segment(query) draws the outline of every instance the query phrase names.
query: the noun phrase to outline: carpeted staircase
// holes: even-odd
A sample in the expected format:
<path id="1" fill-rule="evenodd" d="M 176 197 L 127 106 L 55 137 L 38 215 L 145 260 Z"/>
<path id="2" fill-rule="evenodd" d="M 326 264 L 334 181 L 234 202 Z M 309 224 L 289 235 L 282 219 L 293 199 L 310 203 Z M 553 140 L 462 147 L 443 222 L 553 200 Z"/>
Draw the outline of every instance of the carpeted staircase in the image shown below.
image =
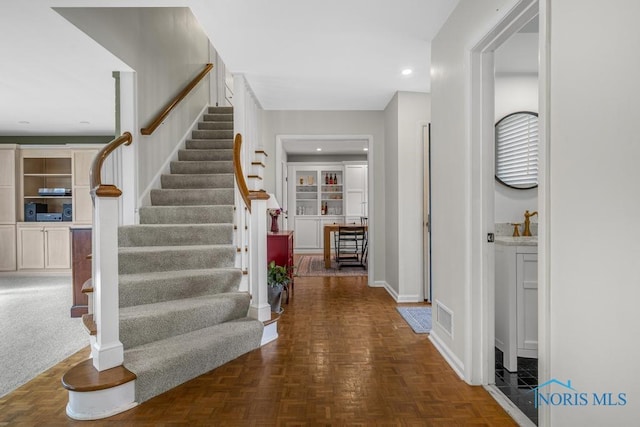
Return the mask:
<path id="1" fill-rule="evenodd" d="M 250 300 L 249 293 L 237 291 L 243 273 L 233 265 L 237 251 L 233 243 L 234 182 L 233 171 L 233 116 L 231 107 L 211 107 L 183 150 L 179 150 L 179 160 L 171 163 L 171 174 L 161 176 L 162 189 L 151 191 L 151 206 L 140 208 L 140 225 L 120 227 L 119 232 L 119 265 L 120 339 L 125 349 L 124 366 L 136 374 L 136 401 L 140 403 L 261 346 L 263 323 L 247 317 Z"/>

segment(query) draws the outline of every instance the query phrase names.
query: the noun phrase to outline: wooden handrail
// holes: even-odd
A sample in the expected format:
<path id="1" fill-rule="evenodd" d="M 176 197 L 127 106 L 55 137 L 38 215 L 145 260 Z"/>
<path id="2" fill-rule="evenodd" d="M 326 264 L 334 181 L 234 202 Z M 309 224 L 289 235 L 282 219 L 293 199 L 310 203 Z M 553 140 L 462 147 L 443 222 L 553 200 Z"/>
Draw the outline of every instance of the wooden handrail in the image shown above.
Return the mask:
<path id="1" fill-rule="evenodd" d="M 243 200 L 250 214 L 251 212 L 251 200 L 265 200 L 269 199 L 268 193 L 261 191 L 253 191 L 249 190 L 242 169 L 240 156 L 241 152 L 242 138 L 241 134 L 237 133 L 235 137 L 234 142 L 233 156 L 234 172 L 237 184 Z"/>
<path id="2" fill-rule="evenodd" d="M 123 144 L 129 146 L 133 141 L 131 132 L 124 132 L 121 136 L 115 139 L 103 147 L 95 157 L 90 170 L 90 176 L 91 190 L 93 194 L 102 197 L 119 197 L 123 192 L 114 185 L 108 185 L 102 184 L 101 175 L 101 169 L 106 158 L 118 147 Z"/>
<path id="3" fill-rule="evenodd" d="M 151 135 L 155 130 L 166 118 L 170 113 L 190 92 L 210 71 L 213 67 L 214 64 L 208 63 L 202 71 L 181 91 L 147 127 L 141 129 L 141 135 Z"/>

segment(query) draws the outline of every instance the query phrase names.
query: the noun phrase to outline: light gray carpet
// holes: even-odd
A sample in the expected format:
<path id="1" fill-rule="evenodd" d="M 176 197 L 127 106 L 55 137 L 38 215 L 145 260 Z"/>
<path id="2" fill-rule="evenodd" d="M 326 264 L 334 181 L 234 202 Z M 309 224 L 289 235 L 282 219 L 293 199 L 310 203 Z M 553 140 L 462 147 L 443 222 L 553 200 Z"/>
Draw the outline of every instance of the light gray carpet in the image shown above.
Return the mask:
<path id="1" fill-rule="evenodd" d="M 0 281 L 0 395 L 3 396 L 89 344 L 89 337 L 82 325 L 81 318 L 70 318 L 70 308 L 72 304 L 71 276 L 24 276 L 2 275 Z"/>

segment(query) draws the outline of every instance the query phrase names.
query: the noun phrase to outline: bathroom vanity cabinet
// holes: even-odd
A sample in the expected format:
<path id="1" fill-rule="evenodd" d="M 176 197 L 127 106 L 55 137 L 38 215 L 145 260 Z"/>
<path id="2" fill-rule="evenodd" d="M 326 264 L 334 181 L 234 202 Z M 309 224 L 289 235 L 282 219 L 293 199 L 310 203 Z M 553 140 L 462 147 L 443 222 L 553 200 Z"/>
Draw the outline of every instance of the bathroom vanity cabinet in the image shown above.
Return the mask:
<path id="1" fill-rule="evenodd" d="M 503 238 L 496 238 L 495 259 L 495 346 L 503 352 L 504 357 L 503 364 L 508 371 L 517 371 L 517 357 L 537 358 L 538 343 L 537 314 L 538 287 L 537 270 L 537 240 L 533 239 Z"/>

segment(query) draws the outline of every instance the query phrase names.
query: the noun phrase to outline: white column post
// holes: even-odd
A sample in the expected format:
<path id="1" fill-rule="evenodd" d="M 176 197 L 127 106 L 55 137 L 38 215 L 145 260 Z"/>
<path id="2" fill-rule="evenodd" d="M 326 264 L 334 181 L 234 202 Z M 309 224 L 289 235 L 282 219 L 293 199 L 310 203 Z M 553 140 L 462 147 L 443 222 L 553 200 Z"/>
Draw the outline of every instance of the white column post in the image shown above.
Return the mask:
<path id="1" fill-rule="evenodd" d="M 249 316 L 261 321 L 271 320 L 271 308 L 267 301 L 267 206 L 267 200 L 252 200 L 251 207 L 250 224 L 249 235 L 250 239 L 249 274 L 249 284 L 252 297 L 251 304 L 249 311 Z"/>
<path id="2" fill-rule="evenodd" d="M 100 197 L 95 195 L 93 242 L 93 254 L 94 318 L 97 328 L 97 333 L 95 340 L 91 340 L 92 346 L 93 365 L 100 372 L 123 364 L 123 346 L 119 339 L 119 306 L 118 283 L 118 233 L 119 197 Z"/>

